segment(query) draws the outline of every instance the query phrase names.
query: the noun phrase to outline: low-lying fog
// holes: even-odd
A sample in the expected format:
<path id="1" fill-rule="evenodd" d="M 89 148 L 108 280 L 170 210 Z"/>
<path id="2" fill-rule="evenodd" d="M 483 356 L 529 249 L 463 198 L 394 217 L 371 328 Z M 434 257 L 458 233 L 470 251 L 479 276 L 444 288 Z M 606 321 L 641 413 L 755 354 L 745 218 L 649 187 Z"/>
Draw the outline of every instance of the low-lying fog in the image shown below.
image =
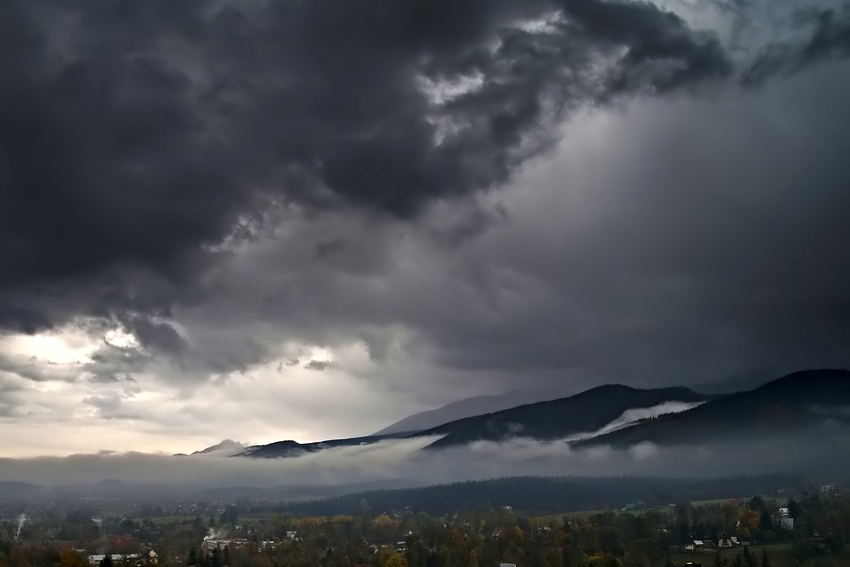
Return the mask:
<path id="1" fill-rule="evenodd" d="M 694 477 L 725 476 L 771 472 L 792 472 L 824 474 L 845 470 L 850 462 L 850 432 L 836 425 L 826 424 L 804 435 L 745 440 L 730 440 L 693 446 L 661 447 L 651 444 L 642 444 L 626 450 L 617 450 L 607 447 L 572 449 L 563 440 L 546 442 L 523 438 L 502 442 L 477 442 L 467 446 L 439 450 L 421 451 L 436 438 L 388 440 L 371 445 L 336 448 L 301 456 L 277 459 L 255 459 L 212 454 L 179 457 L 157 454 L 125 453 L 105 453 L 55 457 L 0 460 L 0 480 L 25 482 L 47 486 L 92 483 L 110 479 L 143 484 L 189 484 L 213 487 L 238 486 L 325 485 L 403 479 L 412 484 L 429 484 L 517 475 L 635 476 Z"/>

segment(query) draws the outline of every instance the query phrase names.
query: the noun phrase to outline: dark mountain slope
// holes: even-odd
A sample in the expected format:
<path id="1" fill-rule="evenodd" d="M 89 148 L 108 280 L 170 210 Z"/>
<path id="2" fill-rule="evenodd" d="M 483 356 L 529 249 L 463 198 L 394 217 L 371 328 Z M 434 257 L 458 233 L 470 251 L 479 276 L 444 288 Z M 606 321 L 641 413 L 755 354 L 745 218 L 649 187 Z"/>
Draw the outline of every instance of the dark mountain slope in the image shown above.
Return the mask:
<path id="1" fill-rule="evenodd" d="M 695 403 L 708 400 L 713 398 L 682 387 L 654 389 L 638 389 L 620 385 L 604 385 L 570 397 L 525 405 L 489 414 L 461 419 L 420 433 L 424 435 L 443 435 L 445 436 L 431 445 L 432 449 L 463 444 L 478 440 L 490 440 L 494 441 L 517 436 L 525 436 L 540 439 L 556 439 L 583 433 L 592 433 L 611 423 L 629 409 L 653 407 L 671 401 Z"/>
<path id="2" fill-rule="evenodd" d="M 519 435 L 547 439 L 554 439 L 581 433 L 591 433 L 609 424 L 630 409 L 647 408 L 671 401 L 694 403 L 709 400 L 712 396 L 698 394 L 686 388 L 677 387 L 646 390 L 619 385 L 608 385 L 595 388 L 567 398 L 524 405 L 493 413 L 456 420 L 427 430 L 411 433 L 404 432 L 301 444 L 290 440 L 250 447 L 239 455 L 257 458 L 274 458 L 296 456 L 332 448 L 376 443 L 382 440 L 438 435 L 446 436 L 430 446 L 434 448 L 463 444 L 477 440 L 498 440 Z"/>
<path id="3" fill-rule="evenodd" d="M 735 394 L 714 400 L 685 412 L 664 415 L 590 439 L 574 442 L 575 446 L 605 445 L 626 446 L 642 442 L 652 442 L 658 444 L 686 444 L 718 439 L 727 439 L 801 431 L 819 424 L 828 419 L 844 422 L 850 421 L 850 370 L 808 370 L 791 374 L 750 391 Z"/>
<path id="4" fill-rule="evenodd" d="M 272 458 L 298 456 L 307 453 L 313 453 L 331 448 L 372 444 L 384 440 L 405 438 L 410 434 L 387 434 L 352 438 L 336 439 L 310 443 L 301 443 L 291 440 L 280 441 L 264 445 L 249 446 L 244 452 L 234 456 L 246 456 L 256 458 Z"/>
<path id="5" fill-rule="evenodd" d="M 4 500 L 12 502 L 18 502 L 44 495 L 49 493 L 49 489 L 44 487 L 23 482 L 13 481 L 0 481 L 0 501 Z"/>
<path id="6" fill-rule="evenodd" d="M 246 448 L 242 443 L 241 443 L 228 439 L 226 439 L 215 445 L 206 448 L 202 450 L 193 452 L 192 455 L 202 454 L 206 454 L 226 451 L 231 452 L 236 452 Z"/>

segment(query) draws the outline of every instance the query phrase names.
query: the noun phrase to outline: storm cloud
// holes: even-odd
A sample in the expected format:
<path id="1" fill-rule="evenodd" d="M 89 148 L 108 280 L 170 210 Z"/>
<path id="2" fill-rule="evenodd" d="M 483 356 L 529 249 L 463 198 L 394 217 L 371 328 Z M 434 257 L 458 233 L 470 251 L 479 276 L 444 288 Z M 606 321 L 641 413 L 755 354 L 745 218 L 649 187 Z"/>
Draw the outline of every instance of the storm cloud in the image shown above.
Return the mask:
<path id="1" fill-rule="evenodd" d="M 128 432 L 146 430 L 151 445 L 176 430 L 184 443 L 228 437 L 272 442 L 281 430 L 305 440 L 373 431 L 406 413 L 469 395 L 525 387 L 575 391 L 598 383 L 693 384 L 750 372 L 773 374 L 809 367 L 847 367 L 850 330 L 850 174 L 847 169 L 850 84 L 850 7 L 825 1 L 802 11 L 781 3 L 721 2 L 438 0 L 275 1 L 130 2 L 5 1 L 0 8 L 0 339 L 0 418 L 15 424 L 123 423 Z"/>

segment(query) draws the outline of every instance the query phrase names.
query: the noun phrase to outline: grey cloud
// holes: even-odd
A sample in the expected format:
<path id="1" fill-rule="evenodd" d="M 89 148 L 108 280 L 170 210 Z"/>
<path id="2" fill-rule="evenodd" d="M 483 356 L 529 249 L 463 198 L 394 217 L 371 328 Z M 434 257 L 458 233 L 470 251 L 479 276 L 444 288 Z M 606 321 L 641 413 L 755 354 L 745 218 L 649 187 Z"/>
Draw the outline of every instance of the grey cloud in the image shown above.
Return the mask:
<path id="1" fill-rule="evenodd" d="M 105 383 L 127 381 L 132 381 L 131 373 L 144 370 L 154 360 L 151 356 L 132 347 L 120 347 L 104 343 L 98 350 L 91 355 L 90 360 L 84 364 L 82 370 L 89 375 L 92 381 Z"/>
<path id="2" fill-rule="evenodd" d="M 135 334 L 140 348 L 102 345 L 88 366 L 60 370 L 69 381 L 84 371 L 94 382 L 120 382 L 142 371 L 193 387 L 210 376 L 266 362 L 283 340 L 336 347 L 362 340 L 379 368 L 367 377 L 386 391 L 412 391 L 433 403 L 455 394 L 536 385 L 577 388 L 602 381 L 696 383 L 768 366 L 777 373 L 806 366 L 848 366 L 847 233 L 847 121 L 846 10 L 825 8 L 755 64 L 712 34 L 650 3 L 600 1 L 419 1 L 288 2 L 275 9 L 259 3 L 90 2 L 4 2 L 0 8 L 0 187 L 0 297 L 0 327 L 29 334 L 90 314 L 93 336 L 115 325 Z M 478 77 L 481 84 L 435 105 L 421 87 L 423 77 L 440 84 Z M 5 368 L 36 380 L 56 378 L 52 370 L 4 357 Z M 751 2 L 725 2 L 742 19 L 758 17 Z M 560 10 L 540 31 L 514 24 Z M 683 97 L 704 87 L 712 96 Z"/>
<path id="3" fill-rule="evenodd" d="M 808 36 L 800 39 L 795 42 L 789 41 L 774 43 L 764 48 L 753 63 L 742 72 L 741 82 L 746 85 L 757 85 L 774 75 L 782 73 L 793 73 L 813 64 L 833 59 L 844 58 L 850 55 L 850 2 L 837 7 L 822 9 L 812 8 L 800 11 L 797 18 L 799 26 L 808 32 Z"/>
<path id="4" fill-rule="evenodd" d="M 40 330 L 48 329 L 52 326 L 45 315 L 35 310 L 19 307 L 13 303 L 3 302 L 0 305 L 0 324 L 7 330 L 32 334 Z"/>
<path id="5" fill-rule="evenodd" d="M 579 21 L 581 26 L 593 37 L 601 38 L 613 45 L 628 47 L 626 53 L 618 63 L 616 72 L 608 79 L 613 92 L 640 90 L 646 88 L 662 92 L 697 83 L 702 80 L 727 76 L 733 73 L 733 65 L 724 49 L 714 34 L 707 32 L 695 32 L 679 17 L 648 3 L 622 2 L 602 2 L 594 0 L 563 1 L 564 11 Z"/>
<path id="6" fill-rule="evenodd" d="M 120 319 L 126 329 L 136 337 L 143 347 L 158 353 L 163 353 L 167 355 L 178 355 L 186 350 L 188 346 L 184 338 L 168 323 L 155 321 L 148 317 L 136 315 L 137 316 L 124 316 Z"/>
<path id="7" fill-rule="evenodd" d="M 146 417 L 143 413 L 126 408 L 119 393 L 114 391 L 103 394 L 90 396 L 83 399 L 82 403 L 90 406 L 96 409 L 99 418 L 107 420 L 117 419 L 128 420 L 140 420 Z"/>
<path id="8" fill-rule="evenodd" d="M 560 6 L 567 16 L 552 33 L 533 33 L 511 26 L 517 19 L 535 17 L 560 7 L 552 2 L 425 2 L 413 0 L 388 5 L 370 0 L 330 6 L 325 2 L 287 3 L 282 11 L 259 4 L 196 3 L 178 7 L 167 1 L 75 4 L 47 0 L 3 3 L 0 104 L 0 182 L 9 188 L 0 202 L 4 294 L 23 303 L 5 314 L 5 325 L 32 331 L 80 313 L 100 315 L 127 310 L 153 314 L 167 313 L 174 302 L 191 301 L 199 291 L 190 284 L 218 257 L 208 249 L 259 219 L 267 206 L 294 201 L 312 206 L 351 205 L 409 218 L 434 200 L 466 195 L 504 183 L 524 160 L 553 144 L 546 122 L 582 102 L 620 92 L 672 89 L 729 74 L 729 63 L 716 39 L 652 5 L 585 0 Z M 417 87 L 417 76 L 451 80 L 474 72 L 483 75 L 484 86 L 436 108 Z M 21 293 L 34 286 L 84 295 L 65 299 L 78 310 L 50 310 L 41 293 Z M 450 122 L 459 129 L 435 145 L 436 121 Z M 594 65 L 603 71 L 601 79 L 589 73 Z M 603 61 L 616 59 L 607 71 Z"/>
<path id="9" fill-rule="evenodd" d="M 69 364 L 43 363 L 34 357 L 16 356 L 0 353 L 0 371 L 9 372 L 36 382 L 45 382 L 54 380 L 65 381 L 73 381 L 78 377 L 84 363 L 77 362 Z"/>
<path id="10" fill-rule="evenodd" d="M 0 372 L 0 417 L 13 417 L 15 414 L 20 402 L 20 394 L 26 390 L 20 385 L 10 380 Z"/>
<path id="11" fill-rule="evenodd" d="M 461 247 L 447 249 L 422 236 L 445 223 L 441 210 L 420 221 L 418 232 L 398 231 L 391 223 L 360 230 L 345 254 L 366 268 L 355 273 L 312 262 L 310 252 L 320 236 L 346 230 L 357 221 L 289 219 L 286 237 L 260 245 L 222 272 L 219 297 L 238 298 L 221 312 L 235 327 L 249 328 L 259 316 L 276 321 L 282 335 L 333 345 L 339 336 L 358 337 L 372 345 L 376 329 L 392 329 L 395 324 L 414 334 L 412 349 L 422 349 L 434 364 L 429 379 L 434 390 L 459 388 L 461 379 L 480 384 L 483 392 L 538 384 L 575 389 L 602 381 L 641 383 L 700 383 L 769 366 L 773 377 L 801 368 L 850 365 L 845 346 L 850 338 L 848 298 L 843 282 L 848 278 L 847 174 L 843 157 L 850 149 L 845 129 L 850 84 L 845 63 L 835 63 L 777 82 L 769 92 L 728 90 L 710 101 L 639 99 L 621 113 L 601 113 L 573 123 L 562 146 L 548 159 L 527 170 L 499 200 L 507 217 Z M 583 143 L 593 135 L 604 141 L 604 152 Z M 397 375 L 399 383 L 415 380 Z"/>
<path id="12" fill-rule="evenodd" d="M 120 397 L 116 394 L 112 394 L 108 395 L 87 397 L 83 399 L 83 403 L 90 405 L 104 412 L 114 412 L 120 408 L 121 404 Z"/>

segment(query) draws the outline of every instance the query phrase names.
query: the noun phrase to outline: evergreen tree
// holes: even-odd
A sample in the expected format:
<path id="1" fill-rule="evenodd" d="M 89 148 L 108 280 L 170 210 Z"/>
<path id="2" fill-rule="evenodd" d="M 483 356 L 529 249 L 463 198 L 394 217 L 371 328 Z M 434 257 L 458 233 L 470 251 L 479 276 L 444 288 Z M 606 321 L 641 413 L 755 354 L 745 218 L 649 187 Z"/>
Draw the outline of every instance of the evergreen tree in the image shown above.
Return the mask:
<path id="1" fill-rule="evenodd" d="M 198 565 L 197 550 L 193 547 L 192 547 L 189 552 L 187 560 L 187 565 L 190 566 L 194 566 Z"/>
<path id="2" fill-rule="evenodd" d="M 767 510 L 764 510 L 761 515 L 760 520 L 760 528 L 762 532 L 768 531 L 773 529 L 773 523 L 770 514 Z"/>
<path id="3" fill-rule="evenodd" d="M 762 548 L 762 550 L 761 567 L 770 567 L 770 564 L 766 549 Z"/>
<path id="4" fill-rule="evenodd" d="M 112 559 L 110 555 L 106 555 L 99 563 L 99 567 L 113 567 L 113 563 Z"/>
<path id="5" fill-rule="evenodd" d="M 799 503 L 792 499 L 789 500 L 787 505 L 790 517 L 796 520 L 802 516 L 802 508 Z"/>

